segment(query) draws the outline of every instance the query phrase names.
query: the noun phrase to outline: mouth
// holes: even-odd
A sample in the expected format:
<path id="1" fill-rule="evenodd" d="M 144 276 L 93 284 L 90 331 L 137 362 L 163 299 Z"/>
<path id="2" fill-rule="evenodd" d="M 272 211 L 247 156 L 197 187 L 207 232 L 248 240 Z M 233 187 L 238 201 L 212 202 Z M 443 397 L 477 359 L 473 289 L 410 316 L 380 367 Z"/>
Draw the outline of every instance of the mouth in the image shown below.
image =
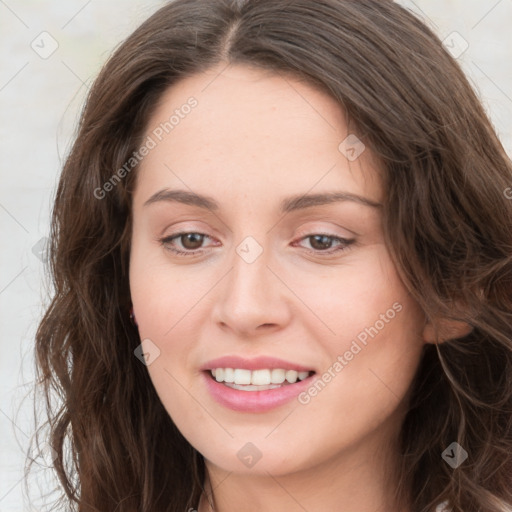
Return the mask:
<path id="1" fill-rule="evenodd" d="M 222 367 L 206 370 L 207 375 L 218 383 L 235 390 L 250 392 L 264 391 L 271 390 L 293 385 L 310 377 L 315 373 L 313 370 L 307 371 L 298 371 L 293 369 L 277 368 L 265 368 L 252 370 L 241 368 L 222 368 Z"/>
<path id="2" fill-rule="evenodd" d="M 316 381 L 316 371 L 301 365 L 272 357 L 261 356 L 251 359 L 246 359 L 236 356 L 226 356 L 206 363 L 200 368 L 205 386 L 205 390 L 213 400 L 225 408 L 241 413 L 263 413 L 284 405 L 292 401 Z"/>

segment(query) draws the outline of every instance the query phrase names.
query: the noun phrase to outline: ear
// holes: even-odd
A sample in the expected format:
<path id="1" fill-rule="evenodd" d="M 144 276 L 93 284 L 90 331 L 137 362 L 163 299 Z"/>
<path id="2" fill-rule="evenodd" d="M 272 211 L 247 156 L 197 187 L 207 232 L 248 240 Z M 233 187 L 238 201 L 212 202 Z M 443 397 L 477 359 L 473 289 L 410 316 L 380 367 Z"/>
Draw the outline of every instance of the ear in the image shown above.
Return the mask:
<path id="1" fill-rule="evenodd" d="M 433 320 L 427 320 L 423 330 L 423 338 L 426 343 L 442 343 L 449 340 L 463 337 L 472 332 L 473 327 L 466 322 L 443 318 L 434 322 Z"/>

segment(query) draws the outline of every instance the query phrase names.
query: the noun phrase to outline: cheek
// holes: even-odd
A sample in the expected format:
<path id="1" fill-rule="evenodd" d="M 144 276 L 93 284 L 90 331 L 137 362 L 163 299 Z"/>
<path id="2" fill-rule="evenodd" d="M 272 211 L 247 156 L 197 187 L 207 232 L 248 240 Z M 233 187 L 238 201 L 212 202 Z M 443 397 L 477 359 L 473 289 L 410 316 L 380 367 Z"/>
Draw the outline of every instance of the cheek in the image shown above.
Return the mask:
<path id="1" fill-rule="evenodd" d="M 365 263 L 359 268 L 346 268 L 339 272 L 339 278 L 327 282 L 322 294 L 317 290 L 310 294 L 311 303 L 331 332 L 316 338 L 326 356 L 320 382 L 305 393 L 302 403 L 311 409 L 311 417 L 324 418 L 334 404 L 342 410 L 353 410 L 353 419 L 361 426 L 387 415 L 394 409 L 407 392 L 417 369 L 424 344 L 421 335 L 424 319 L 423 313 L 401 282 L 384 248 L 359 261 Z"/>
<path id="2" fill-rule="evenodd" d="M 356 337 L 360 332 L 377 324 L 379 331 L 387 320 L 395 318 L 397 309 L 406 302 L 410 302 L 408 298 L 408 293 L 401 282 L 391 262 L 387 251 L 384 245 L 374 245 L 359 251 L 354 258 L 348 257 L 346 262 L 336 267 L 331 267 L 320 276 L 312 274 L 306 275 L 301 274 L 300 279 L 289 277 L 295 279 L 297 294 L 315 315 L 317 327 L 319 318 L 326 328 L 325 339 L 332 340 L 333 348 L 343 349 L 345 343 Z M 381 320 L 381 314 L 386 318 Z"/>
<path id="3" fill-rule="evenodd" d="M 131 297 L 141 336 L 153 337 L 157 339 L 169 339 L 175 330 L 182 330 L 190 326 L 189 317 L 195 313 L 195 305 L 202 303 L 215 283 L 215 276 L 210 272 L 195 271 L 192 266 L 171 265 L 168 260 L 162 248 L 148 247 L 139 247 L 135 244 L 132 248 L 130 263 L 130 283 Z"/>
<path id="4" fill-rule="evenodd" d="M 423 345 L 418 335 L 417 324 L 410 319 L 419 313 L 415 304 L 403 300 L 402 309 L 382 327 L 380 323 L 375 327 L 365 328 L 361 323 L 346 330 L 348 335 L 337 336 L 336 341 L 325 346 L 330 356 L 322 374 L 318 376 L 318 381 L 314 383 L 299 397 L 301 408 L 295 417 L 302 415 L 308 419 L 306 428 L 298 430 L 296 426 L 290 427 L 283 437 L 290 436 L 306 437 L 316 457 L 321 457 L 343 447 L 356 445 L 360 440 L 382 435 L 386 432 L 390 435 L 399 431 L 407 405 L 406 397 L 417 370 L 421 357 Z M 357 333 L 362 333 L 364 337 L 357 338 Z"/>
<path id="5" fill-rule="evenodd" d="M 206 295 L 215 282 L 214 276 L 202 279 L 189 267 L 171 266 L 159 249 L 145 245 L 133 243 L 130 261 L 130 287 L 132 301 L 141 340 L 149 339 L 158 348 L 154 349 L 158 356 L 147 368 L 156 390 L 169 413 L 173 416 L 190 408 L 185 405 L 190 403 L 190 393 L 197 384 L 197 354 L 193 362 L 199 331 L 198 327 L 205 317 L 204 309 L 207 305 Z"/>

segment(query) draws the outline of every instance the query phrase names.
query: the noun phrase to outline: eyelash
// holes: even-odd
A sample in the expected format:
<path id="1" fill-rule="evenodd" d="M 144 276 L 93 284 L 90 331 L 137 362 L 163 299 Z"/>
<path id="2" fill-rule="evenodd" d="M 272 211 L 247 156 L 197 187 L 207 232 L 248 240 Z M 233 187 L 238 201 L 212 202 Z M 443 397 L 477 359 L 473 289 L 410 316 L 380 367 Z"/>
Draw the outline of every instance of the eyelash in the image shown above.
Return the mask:
<path id="1" fill-rule="evenodd" d="M 303 237 L 298 241 L 317 236 L 322 236 L 341 242 L 337 249 L 331 250 L 324 250 L 306 249 L 308 253 L 312 253 L 315 255 L 332 255 L 336 253 L 346 251 L 355 241 L 355 239 L 347 239 L 326 233 L 314 233 Z M 187 257 L 194 256 L 205 251 L 200 249 L 184 251 L 176 248 L 170 245 L 171 241 L 185 235 L 191 234 L 198 235 L 208 238 L 210 238 L 208 235 L 197 232 L 180 232 L 166 237 L 160 238 L 159 241 L 164 247 L 166 249 L 177 255 Z"/>

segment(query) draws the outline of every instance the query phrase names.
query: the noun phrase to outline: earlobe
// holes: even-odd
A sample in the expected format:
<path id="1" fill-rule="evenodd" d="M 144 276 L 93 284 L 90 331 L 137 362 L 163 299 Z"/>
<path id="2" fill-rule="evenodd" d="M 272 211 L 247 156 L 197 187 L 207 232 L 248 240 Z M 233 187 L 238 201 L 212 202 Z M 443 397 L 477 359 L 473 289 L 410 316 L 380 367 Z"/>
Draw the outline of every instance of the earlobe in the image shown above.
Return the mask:
<path id="1" fill-rule="evenodd" d="M 131 306 L 129 314 L 131 323 L 135 326 L 138 326 L 138 324 L 134 313 L 133 306 Z"/>
<path id="2" fill-rule="evenodd" d="M 442 343 L 449 340 L 464 337 L 471 333 L 474 328 L 466 322 L 448 319 L 441 319 L 434 323 L 432 320 L 427 320 L 423 330 L 423 338 L 426 343 Z"/>

